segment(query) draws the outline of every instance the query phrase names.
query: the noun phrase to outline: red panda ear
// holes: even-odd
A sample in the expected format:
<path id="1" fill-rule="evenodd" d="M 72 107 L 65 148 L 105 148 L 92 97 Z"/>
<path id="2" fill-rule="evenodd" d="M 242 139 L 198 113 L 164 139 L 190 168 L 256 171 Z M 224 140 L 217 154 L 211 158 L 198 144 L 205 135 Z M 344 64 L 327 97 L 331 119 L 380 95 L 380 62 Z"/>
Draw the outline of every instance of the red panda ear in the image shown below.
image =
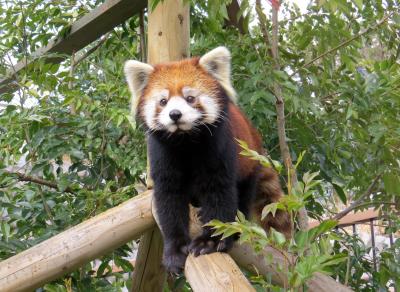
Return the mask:
<path id="1" fill-rule="evenodd" d="M 149 76 L 154 70 L 153 66 L 138 61 L 132 60 L 128 60 L 125 64 L 124 71 L 129 88 L 132 95 L 131 104 L 131 109 L 132 113 L 136 114 L 137 106 L 141 95 L 143 90 L 147 84 Z"/>
<path id="2" fill-rule="evenodd" d="M 226 47 L 220 47 L 216 48 L 202 56 L 199 61 L 199 65 L 218 81 L 224 89 L 229 97 L 233 102 L 236 102 L 236 93 L 231 84 L 231 55 L 229 51 Z"/>

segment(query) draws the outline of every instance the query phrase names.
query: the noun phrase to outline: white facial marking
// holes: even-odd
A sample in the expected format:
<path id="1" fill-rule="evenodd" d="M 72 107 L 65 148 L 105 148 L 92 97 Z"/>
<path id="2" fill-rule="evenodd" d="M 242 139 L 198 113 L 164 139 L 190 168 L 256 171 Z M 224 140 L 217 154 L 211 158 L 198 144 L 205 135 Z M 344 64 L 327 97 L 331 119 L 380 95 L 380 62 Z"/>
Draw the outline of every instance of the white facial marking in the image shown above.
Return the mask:
<path id="1" fill-rule="evenodd" d="M 213 98 L 207 95 L 203 94 L 199 96 L 199 101 L 202 106 L 203 106 L 204 110 L 204 122 L 210 124 L 216 121 L 218 117 L 220 109 L 218 104 L 215 100 L 215 98 Z"/>
<path id="2" fill-rule="evenodd" d="M 150 129 L 156 129 L 157 127 L 155 119 L 156 119 L 155 114 L 156 116 L 156 106 L 157 100 L 155 99 L 151 99 L 144 103 L 143 110 L 144 118 L 147 125 Z"/>
<path id="3" fill-rule="evenodd" d="M 167 104 L 164 109 L 160 113 L 158 119 L 160 124 L 166 127 L 167 130 L 171 132 L 175 132 L 178 128 L 182 130 L 190 130 L 194 126 L 195 122 L 201 118 L 201 113 L 189 105 L 184 98 L 178 96 L 174 96 L 169 99 Z M 172 110 L 179 110 L 183 116 L 178 120 L 178 123 L 176 123 L 171 119 L 169 115 Z"/>
<path id="4" fill-rule="evenodd" d="M 164 89 L 160 90 L 156 90 L 150 93 L 152 97 L 148 99 L 145 103 L 143 107 L 144 118 L 147 125 L 150 129 L 155 129 L 159 128 L 159 124 L 158 126 L 156 120 L 157 119 L 156 114 L 157 105 L 162 98 L 167 98 L 169 93 L 169 89 Z"/>
<path id="5" fill-rule="evenodd" d="M 196 97 L 200 95 L 202 93 L 197 89 L 193 88 L 186 86 L 182 88 L 182 92 L 185 97 L 189 96 L 193 96 Z"/>

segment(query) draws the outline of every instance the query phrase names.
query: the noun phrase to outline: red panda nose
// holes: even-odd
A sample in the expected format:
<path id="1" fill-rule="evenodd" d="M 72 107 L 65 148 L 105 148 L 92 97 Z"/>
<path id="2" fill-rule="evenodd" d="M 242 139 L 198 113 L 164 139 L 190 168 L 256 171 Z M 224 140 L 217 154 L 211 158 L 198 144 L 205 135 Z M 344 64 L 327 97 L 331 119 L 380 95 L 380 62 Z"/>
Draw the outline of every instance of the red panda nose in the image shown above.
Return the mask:
<path id="1" fill-rule="evenodd" d="M 182 113 L 178 110 L 174 109 L 175 110 L 170 111 L 169 115 L 171 119 L 175 122 L 176 122 L 182 117 Z"/>

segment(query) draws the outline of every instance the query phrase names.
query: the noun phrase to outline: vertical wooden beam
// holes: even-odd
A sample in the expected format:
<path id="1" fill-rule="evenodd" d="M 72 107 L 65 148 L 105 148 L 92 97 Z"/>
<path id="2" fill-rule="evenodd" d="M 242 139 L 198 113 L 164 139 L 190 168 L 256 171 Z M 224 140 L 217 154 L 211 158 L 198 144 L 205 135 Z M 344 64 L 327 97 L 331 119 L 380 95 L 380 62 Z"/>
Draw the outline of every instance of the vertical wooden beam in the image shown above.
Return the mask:
<path id="1" fill-rule="evenodd" d="M 189 5 L 184 5 L 182 0 L 165 0 L 158 5 L 148 16 L 148 57 L 149 63 L 154 64 L 164 62 L 174 61 L 189 57 L 190 53 L 190 40 L 189 42 L 190 32 Z"/>
<path id="2" fill-rule="evenodd" d="M 155 227 L 143 234 L 140 240 L 139 251 L 135 262 L 135 266 L 132 283 L 132 291 L 148 292 L 161 291 L 164 285 L 165 279 L 165 271 L 161 262 L 163 247 L 161 234 L 158 228 Z"/>
<path id="3" fill-rule="evenodd" d="M 158 4 L 154 10 L 149 12 L 148 17 L 148 57 L 147 59 L 150 64 L 180 60 L 189 56 L 189 48 L 190 44 L 189 39 L 190 35 L 189 10 L 189 5 L 184 5 L 182 0 L 166 0 Z M 162 237 L 158 227 L 156 227 L 142 236 L 139 247 L 137 262 L 133 276 L 133 281 L 132 292 L 155 292 L 162 291 L 165 280 L 165 271 L 161 263 L 163 246 L 162 241 Z M 149 175 L 149 165 L 148 167 L 148 187 L 152 188 L 153 183 Z"/>

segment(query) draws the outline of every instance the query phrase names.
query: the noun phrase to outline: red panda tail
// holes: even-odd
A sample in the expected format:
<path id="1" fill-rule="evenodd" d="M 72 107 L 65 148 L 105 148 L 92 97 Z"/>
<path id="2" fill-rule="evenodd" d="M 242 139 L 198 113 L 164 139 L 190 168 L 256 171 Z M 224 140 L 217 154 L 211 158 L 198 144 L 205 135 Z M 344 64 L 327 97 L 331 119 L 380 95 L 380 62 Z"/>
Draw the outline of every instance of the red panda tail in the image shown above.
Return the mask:
<path id="1" fill-rule="evenodd" d="M 291 238 L 292 230 L 292 224 L 291 219 L 288 213 L 282 210 L 278 210 L 273 217 L 272 214 L 268 214 L 267 217 L 261 220 L 261 214 L 263 209 L 265 205 L 279 201 L 279 200 L 283 194 L 280 184 L 278 175 L 274 169 L 262 167 L 258 184 L 256 198 L 253 205 L 252 211 L 252 215 L 254 219 L 268 232 L 271 227 L 284 234 L 286 238 Z"/>

